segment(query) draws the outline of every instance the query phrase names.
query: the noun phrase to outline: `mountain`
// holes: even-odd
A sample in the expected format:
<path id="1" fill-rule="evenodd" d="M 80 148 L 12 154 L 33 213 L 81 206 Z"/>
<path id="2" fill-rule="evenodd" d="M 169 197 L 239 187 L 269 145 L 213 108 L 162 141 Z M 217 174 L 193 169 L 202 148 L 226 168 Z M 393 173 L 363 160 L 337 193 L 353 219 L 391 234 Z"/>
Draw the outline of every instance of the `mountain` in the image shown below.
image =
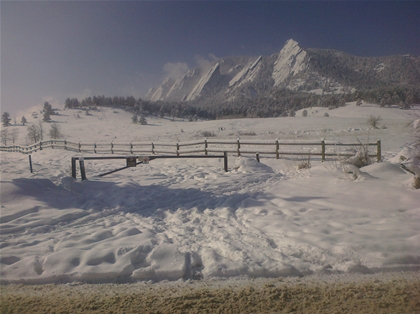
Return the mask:
<path id="1" fill-rule="evenodd" d="M 384 88 L 411 87 L 420 86 L 420 58 L 408 55 L 400 56 L 368 57 L 360 57 L 333 50 L 313 49 L 304 49 L 295 40 L 289 39 L 279 53 L 270 56 L 246 57 L 228 57 L 219 59 L 213 62 L 209 68 L 192 68 L 183 76 L 177 79 L 167 79 L 159 86 L 150 90 L 146 97 L 149 101 L 173 101 L 202 102 L 208 100 L 224 102 L 243 97 L 252 98 L 273 95 L 284 89 L 302 93 L 324 95 L 353 93 L 358 91 L 363 92 Z"/>

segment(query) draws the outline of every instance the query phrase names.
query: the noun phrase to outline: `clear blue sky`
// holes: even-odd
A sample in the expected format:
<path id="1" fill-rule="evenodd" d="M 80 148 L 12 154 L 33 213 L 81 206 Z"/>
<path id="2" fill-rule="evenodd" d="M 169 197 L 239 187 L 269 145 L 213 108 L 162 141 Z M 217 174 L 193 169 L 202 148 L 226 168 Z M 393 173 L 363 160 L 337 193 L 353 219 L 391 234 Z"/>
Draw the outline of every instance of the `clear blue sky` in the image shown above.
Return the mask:
<path id="1" fill-rule="evenodd" d="M 94 95 L 143 97 L 148 89 L 159 84 L 165 76 L 174 75 L 215 57 L 224 57 L 234 55 L 269 55 L 279 52 L 287 40 L 292 38 L 305 48 L 325 48 L 338 50 L 360 56 L 376 56 L 400 54 L 420 55 L 420 1 L 379 1 L 375 2 L 351 1 L 307 1 L 301 2 L 283 1 L 76 1 L 1 1 L 1 112 L 10 112 L 12 116 L 22 109 L 49 101 L 54 105 L 63 104 L 66 97 L 76 97 L 80 99 Z"/>

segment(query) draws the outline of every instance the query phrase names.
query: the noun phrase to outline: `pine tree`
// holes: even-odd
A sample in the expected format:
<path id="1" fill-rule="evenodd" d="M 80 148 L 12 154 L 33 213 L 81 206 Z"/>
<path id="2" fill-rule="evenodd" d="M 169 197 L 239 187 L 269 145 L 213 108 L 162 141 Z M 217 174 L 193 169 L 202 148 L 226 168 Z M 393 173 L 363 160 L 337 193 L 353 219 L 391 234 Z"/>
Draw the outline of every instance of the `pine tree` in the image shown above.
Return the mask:
<path id="1" fill-rule="evenodd" d="M 55 113 L 54 112 L 52 109 L 52 106 L 47 102 L 45 102 L 44 105 L 44 114 L 43 119 L 46 123 L 47 122 L 51 120 L 50 116 Z"/>
<path id="2" fill-rule="evenodd" d="M 144 114 L 145 113 L 141 113 L 140 120 L 139 118 L 139 123 L 142 125 L 147 125 L 147 120 Z"/>
<path id="3" fill-rule="evenodd" d="M 27 122 L 27 119 L 23 116 L 22 115 L 21 122 L 24 127 Z"/>
<path id="4" fill-rule="evenodd" d="M 137 124 L 138 122 L 138 118 L 137 114 L 134 114 L 132 117 L 132 123 Z"/>
<path id="5" fill-rule="evenodd" d="M 6 112 L 5 111 L 2 115 L 2 123 L 4 127 L 7 127 L 11 125 L 10 120 L 11 122 L 10 113 Z"/>

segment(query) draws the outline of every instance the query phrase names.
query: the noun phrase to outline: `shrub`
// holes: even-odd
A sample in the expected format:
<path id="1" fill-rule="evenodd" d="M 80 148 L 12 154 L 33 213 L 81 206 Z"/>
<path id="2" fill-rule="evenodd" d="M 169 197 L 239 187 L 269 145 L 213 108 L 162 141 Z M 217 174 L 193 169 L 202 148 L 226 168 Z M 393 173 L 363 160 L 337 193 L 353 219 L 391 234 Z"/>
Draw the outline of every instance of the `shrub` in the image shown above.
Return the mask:
<path id="1" fill-rule="evenodd" d="M 378 127 L 379 122 L 382 120 L 381 116 L 376 116 L 370 115 L 367 121 L 368 125 L 372 126 L 373 128 L 377 129 Z"/>
<path id="2" fill-rule="evenodd" d="M 310 169 L 311 168 L 310 155 L 301 155 L 298 161 L 297 166 L 296 165 L 297 170 L 308 169 Z"/>
<path id="3" fill-rule="evenodd" d="M 242 136 L 254 136 L 258 135 L 253 131 L 249 131 L 251 132 L 240 132 L 239 135 Z"/>
<path id="4" fill-rule="evenodd" d="M 210 131 L 202 131 L 201 134 L 203 137 L 215 137 L 215 133 Z"/>

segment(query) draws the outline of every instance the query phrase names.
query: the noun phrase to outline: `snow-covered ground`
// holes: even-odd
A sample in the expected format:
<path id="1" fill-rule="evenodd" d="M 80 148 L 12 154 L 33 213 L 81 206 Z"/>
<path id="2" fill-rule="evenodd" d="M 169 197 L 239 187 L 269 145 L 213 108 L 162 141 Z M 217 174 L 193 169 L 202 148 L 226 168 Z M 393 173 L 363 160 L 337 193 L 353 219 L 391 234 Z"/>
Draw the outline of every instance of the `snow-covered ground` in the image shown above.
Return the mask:
<path id="1" fill-rule="evenodd" d="M 88 180 L 72 179 L 70 172 L 70 158 L 80 154 L 57 149 L 46 149 L 32 154 L 34 173 L 29 172 L 28 155 L 1 152 L 1 196 L 0 253 L 1 281 L 6 282 L 41 283 L 77 281 L 86 282 L 116 282 L 174 280 L 240 276 L 261 277 L 296 276 L 318 273 L 369 273 L 398 270 L 418 270 L 420 266 L 420 191 L 412 187 L 413 177 L 398 166 L 400 150 L 413 139 L 409 125 L 420 109 L 404 110 L 366 105 L 360 107 L 350 104 L 339 109 L 311 108 L 305 118 L 300 112 L 293 118 L 248 119 L 193 122 L 148 118 L 148 125 L 133 125 L 129 114 L 120 110 L 111 109 L 86 115 L 76 110 L 64 110 L 52 119 L 59 124 L 64 137 L 70 141 L 92 142 L 184 141 L 201 138 L 201 131 L 212 131 L 219 139 L 236 138 L 242 133 L 256 132 L 250 139 L 324 139 L 346 142 L 381 140 L 384 161 L 361 168 L 356 179 L 352 174 L 344 173 L 338 161 L 311 161 L 311 169 L 296 170 L 297 161 L 290 159 L 263 158 L 259 164 L 251 157 L 229 156 L 229 172 L 223 172 L 223 161 L 216 159 L 159 159 L 100 178 L 95 175 L 126 165 L 124 161 L 86 161 Z M 382 116 L 379 129 L 372 129 L 366 122 L 369 115 Z M 26 127 L 17 127 L 20 131 L 20 143 L 25 144 Z M 37 119 L 27 119 L 36 124 Z"/>

